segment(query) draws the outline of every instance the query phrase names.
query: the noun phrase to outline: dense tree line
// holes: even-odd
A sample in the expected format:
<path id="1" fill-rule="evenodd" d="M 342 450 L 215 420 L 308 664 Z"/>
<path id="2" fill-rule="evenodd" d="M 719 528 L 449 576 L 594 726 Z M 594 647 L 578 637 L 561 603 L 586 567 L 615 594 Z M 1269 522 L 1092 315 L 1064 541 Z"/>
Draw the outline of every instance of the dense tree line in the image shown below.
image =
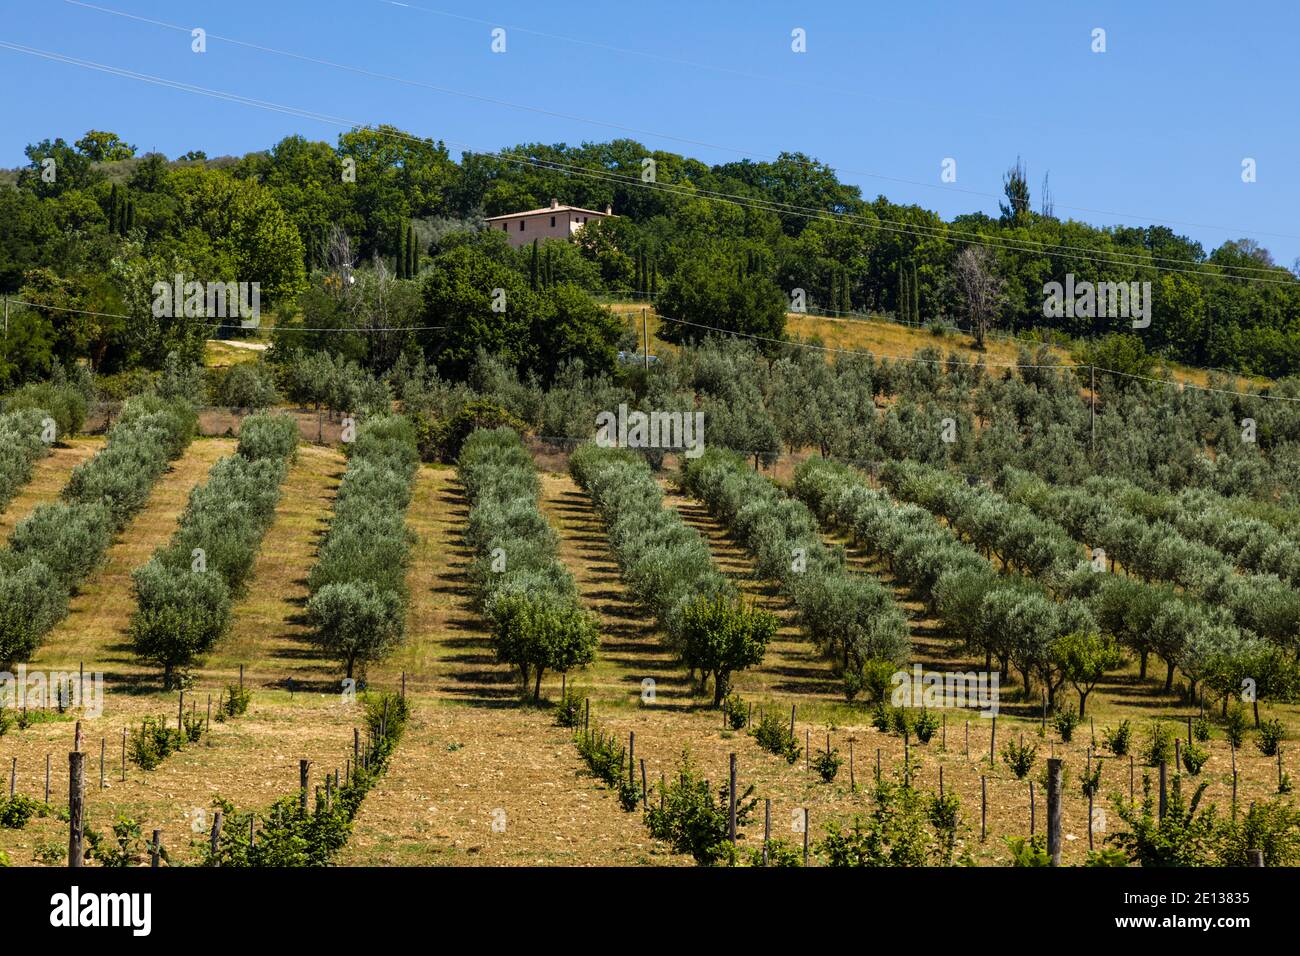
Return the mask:
<path id="1" fill-rule="evenodd" d="M 334 322 L 371 331 L 330 337 L 328 346 L 382 373 L 402 350 L 420 349 L 447 374 L 460 376 L 479 344 L 548 375 L 566 358 L 613 360 L 609 337 L 585 297 L 565 287 L 646 295 L 651 287 L 668 317 L 667 338 L 693 342 L 710 326 L 779 339 L 790 307 L 889 312 L 916 322 L 968 324 L 1084 339 L 1125 331 L 1143 350 L 1193 364 L 1279 376 L 1300 371 L 1300 283 L 1251 239 L 1233 240 L 1210 252 L 1165 227 L 1096 227 L 1028 209 L 1020 193 L 995 218 L 976 212 L 947 222 L 922 208 L 864 197 L 814 158 L 792 151 L 773 161 L 711 165 L 626 140 L 576 146 L 529 144 L 453 159 L 442 144 L 383 127 L 345 133 L 332 145 L 292 135 L 263 152 L 211 160 L 142 155 L 111 133 L 31 144 L 15 185 L 0 188 L 0 290 L 39 304 L 15 311 L 2 362 L 13 384 L 43 374 L 53 360 L 86 359 L 104 373 L 141 364 L 156 368 L 172 349 L 193 358 L 212 325 L 203 319 L 157 317 L 149 308 L 152 283 L 179 273 L 201 279 L 259 281 L 266 306 L 310 329 Z M 1045 317 L 1043 288 L 1072 274 L 1078 282 L 1152 282 L 1150 326 L 1135 332 L 1128 318 Z M 482 216 L 546 206 L 551 198 L 597 210 L 611 203 L 615 218 L 589 223 L 574 242 L 543 242 L 541 250 L 509 250 L 502 235 L 482 228 Z M 382 270 L 363 310 L 324 300 Z M 470 321 L 494 289 L 506 289 L 507 310 Z M 645 160 L 654 162 L 655 189 L 646 189 L 641 176 Z M 53 183 L 39 175 L 47 158 L 57 163 Z M 450 323 L 442 336 L 417 330 Z"/>

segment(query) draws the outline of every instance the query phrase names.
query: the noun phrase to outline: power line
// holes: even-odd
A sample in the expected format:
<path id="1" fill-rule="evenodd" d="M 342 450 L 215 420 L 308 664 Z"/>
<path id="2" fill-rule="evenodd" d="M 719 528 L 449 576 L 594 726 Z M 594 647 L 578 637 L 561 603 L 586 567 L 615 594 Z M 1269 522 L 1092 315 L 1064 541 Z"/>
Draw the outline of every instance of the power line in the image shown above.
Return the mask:
<path id="1" fill-rule="evenodd" d="M 657 130 L 650 130 L 582 116 L 516 103 L 510 101 L 438 85 L 389 73 L 381 73 L 358 66 L 337 62 L 268 46 L 209 32 L 207 38 L 278 56 L 284 56 L 318 65 L 353 73 L 376 79 L 384 79 L 409 86 L 415 86 L 452 96 L 457 96 L 527 112 L 535 113 L 596 126 L 605 126 L 612 129 L 671 140 L 705 148 L 735 153 L 739 156 L 762 156 L 761 152 L 718 143 L 711 143 L 706 140 L 689 138 Z M 1293 235 L 1289 233 L 1266 233 L 1256 229 L 1242 229 L 1231 226 L 1208 225 L 1203 222 L 1186 222 L 1147 216 L 1140 216 L 1135 213 L 1119 212 L 1076 206 L 1068 206 L 1064 203 L 1053 203 L 1064 209 L 1074 209 L 1079 212 L 1090 212 L 1096 215 L 1115 216 L 1137 221 L 1166 222 L 1175 225 L 1193 226 L 1193 228 L 1222 230 L 1223 233 L 1239 235 L 1245 233 L 1252 233 L 1290 239 L 1300 239 L 1300 235 Z M 971 190 L 951 185 L 943 185 L 937 186 L 933 183 L 869 172 L 870 170 L 849 168 L 849 166 L 835 166 L 838 171 L 888 182 L 894 182 L 940 190 L 946 193 L 961 193 L 987 199 L 1001 199 L 1001 195 L 996 193 L 985 193 L 981 190 Z M 123 18 L 162 27 L 167 30 L 174 30 L 184 34 L 190 33 L 191 27 L 181 25 L 108 8 L 97 4 L 85 3 L 85 0 L 64 0 L 64 3 Z M 585 43 L 580 40 L 549 34 L 538 34 L 534 31 L 523 30 L 519 27 L 507 27 L 510 29 L 575 43 Z M 820 164 L 788 158 L 791 163 L 814 168 Z M 389 0 L 379 0 L 383 3 L 414 9 L 426 9 L 414 7 L 410 4 L 394 4 Z M 480 23 L 490 23 L 466 16 L 464 19 Z M 428 10 L 428 12 L 451 16 L 456 14 L 444 14 L 439 10 Z M 771 161 L 775 157 L 768 156 L 763 158 Z M 689 65 L 700 65 L 682 61 Z"/>
<path id="2" fill-rule="evenodd" d="M 472 145 L 444 139 L 472 153 L 540 168 L 560 170 L 578 177 L 634 186 L 691 198 L 707 198 L 757 210 L 794 215 L 808 220 L 856 222 L 866 227 L 909 236 L 955 242 L 1014 252 L 1052 255 L 1054 249 L 1065 257 L 1102 264 L 1132 267 L 1149 267 L 1158 271 L 1289 286 L 1297 280 L 1292 276 L 1280 279 L 1210 272 L 1200 268 L 1173 268 L 1152 263 L 1172 262 L 1185 264 L 1185 260 L 1116 251 L 1099 252 L 1075 246 L 965 232 L 943 223 L 933 226 L 920 223 L 905 224 L 848 213 L 840 213 L 695 187 L 686 189 L 553 160 L 542 160 L 517 154 L 476 150 Z M 0 40 L 0 47 L 144 82 L 347 128 L 361 129 L 427 146 L 433 140 L 336 116 L 211 89 Z M 1272 273 L 1285 271 L 1266 267 L 1208 264 L 1210 268 Z"/>
<path id="3" fill-rule="evenodd" d="M 258 327 L 249 327 L 256 331 L 363 333 L 376 332 L 431 331 L 444 330 L 446 326 L 357 327 L 341 328 L 324 328 L 285 326 L 276 326 L 265 329 Z M 57 306 L 6 297 L 7 302 L 36 309 L 86 315 L 96 317 L 136 320 L 142 316 L 117 313 L 110 313 L 67 307 Z M 205 327 L 215 329 L 224 326 L 226 322 L 204 323 Z"/>

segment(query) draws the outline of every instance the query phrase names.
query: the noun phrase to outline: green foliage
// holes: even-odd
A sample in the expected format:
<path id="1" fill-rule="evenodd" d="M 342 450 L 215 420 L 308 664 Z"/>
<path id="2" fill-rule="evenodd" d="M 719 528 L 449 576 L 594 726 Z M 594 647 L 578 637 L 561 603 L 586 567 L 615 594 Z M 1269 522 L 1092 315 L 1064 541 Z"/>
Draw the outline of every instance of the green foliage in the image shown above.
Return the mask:
<path id="1" fill-rule="evenodd" d="M 1046 837 L 1042 834 L 1037 834 L 1030 838 L 1018 837 L 1006 838 L 1006 843 L 1012 855 L 1012 867 L 1045 867 L 1050 866 L 1051 859 L 1047 852 L 1046 845 Z"/>
<path id="2" fill-rule="evenodd" d="M 922 744 L 928 744 L 940 726 L 941 718 L 932 711 L 923 709 L 913 717 L 912 728 L 918 741 Z"/>
<path id="3" fill-rule="evenodd" d="M 1079 714 L 1072 706 L 1057 711 L 1053 716 L 1052 721 L 1054 727 L 1059 734 L 1063 742 L 1067 743 L 1071 741 L 1073 732 L 1080 722 Z"/>
<path id="4" fill-rule="evenodd" d="M 1024 779 L 1030 772 L 1036 759 L 1037 746 L 1033 744 L 1025 744 L 1022 737 L 1021 741 L 1011 740 L 1007 741 L 1001 751 L 1002 759 L 1018 779 Z"/>
<path id="5" fill-rule="evenodd" d="M 645 813 L 645 823 L 654 838 L 668 842 L 676 852 L 689 853 L 699 865 L 713 865 L 730 858 L 729 828 L 730 824 L 730 797 L 726 786 L 721 787 L 715 794 L 693 765 L 685 750 L 676 771 L 665 783 L 661 804 L 651 804 Z M 736 795 L 738 829 L 748 824 L 757 800 L 752 796 L 754 787 L 750 786 Z"/>
<path id="6" fill-rule="evenodd" d="M 1207 743 L 1211 738 L 1211 732 L 1210 721 L 1204 716 L 1199 716 L 1193 723 L 1193 735 L 1195 740 L 1201 743 Z"/>
<path id="7" fill-rule="evenodd" d="M 357 667 L 381 658 L 404 640 L 407 594 L 405 576 L 413 536 L 404 522 L 411 495 L 411 485 L 418 465 L 414 429 L 409 420 L 396 416 L 379 416 L 361 423 L 350 451 L 348 465 L 335 500 L 333 519 L 308 580 L 311 594 L 306 612 L 313 629 L 313 640 L 323 653 L 343 664 L 349 678 Z"/>
<path id="8" fill-rule="evenodd" d="M 727 726 L 732 730 L 740 730 L 745 729 L 749 721 L 749 710 L 751 705 L 747 705 L 743 699 L 737 694 L 731 694 L 722 701 L 722 707 Z"/>
<path id="9" fill-rule="evenodd" d="M 1100 792 L 1103 767 L 1104 762 L 1102 758 L 1098 758 L 1091 762 L 1090 767 L 1085 772 L 1081 779 L 1081 792 L 1084 797 L 1096 797 Z"/>
<path id="10" fill-rule="evenodd" d="M 34 817 L 45 817 L 54 815 L 54 809 L 45 804 L 16 792 L 12 797 L 0 797 L 0 828 L 13 829 L 22 829 Z"/>
<path id="11" fill-rule="evenodd" d="M 767 841 L 765 845 L 767 856 L 766 866 L 776 868 L 802 867 L 802 849 L 787 841 L 775 838 Z M 750 850 L 748 862 L 750 866 L 760 867 L 764 865 L 764 847 L 760 846 Z"/>
<path id="12" fill-rule="evenodd" d="M 681 658 L 688 668 L 715 675 L 714 705 L 718 707 L 730 691 L 731 673 L 762 662 L 768 644 L 779 628 L 779 619 L 772 613 L 717 594 L 712 598 L 700 597 L 686 604 L 679 612 L 679 631 L 682 642 Z"/>
<path id="13" fill-rule="evenodd" d="M 541 678 L 547 669 L 565 672 L 592 662 L 599 639 L 597 618 L 579 606 L 573 579 L 558 557 L 555 534 L 538 507 L 540 487 L 533 464 L 518 435 L 508 429 L 473 432 L 462 450 L 457 470 L 471 504 L 466 540 L 477 556 L 470 572 L 479 604 L 492 627 L 497 660 L 516 666 L 526 692 L 531 678 L 533 699 L 540 699 Z"/>
<path id="14" fill-rule="evenodd" d="M 767 712 L 751 732 L 759 746 L 771 753 L 785 758 L 789 764 L 794 764 L 802 754 L 802 750 L 790 730 L 789 723 L 780 715 L 774 712 Z"/>
<path id="15" fill-rule="evenodd" d="M 626 751 L 620 742 L 612 734 L 606 734 L 594 726 L 586 731 L 575 734 L 575 744 L 579 753 L 593 775 L 610 787 L 616 787 L 626 775 Z"/>
<path id="16" fill-rule="evenodd" d="M 1128 857 L 1122 850 L 1112 847 L 1103 847 L 1088 852 L 1084 866 L 1089 867 L 1106 867 L 1111 868 L 1128 866 Z"/>
<path id="17" fill-rule="evenodd" d="M 870 812 L 865 816 L 855 816 L 846 824 L 835 822 L 827 825 L 824 838 L 816 844 L 816 851 L 829 867 L 917 867 L 944 864 L 952 859 L 957 821 L 957 805 L 952 801 L 938 802 L 938 797 L 928 800 L 920 791 L 883 780 L 872 793 Z"/>
<path id="18" fill-rule="evenodd" d="M 567 690 L 555 707 L 556 726 L 568 728 L 576 728 L 582 720 L 583 714 L 584 698 L 572 690 Z"/>
<path id="19" fill-rule="evenodd" d="M 833 782 L 843 762 L 837 749 L 831 749 L 818 751 L 811 761 L 812 767 L 826 784 Z"/>
<path id="20" fill-rule="evenodd" d="M 102 836 L 97 829 L 86 828 L 85 835 L 87 847 L 86 856 L 106 868 L 121 868 L 139 866 L 148 858 L 149 846 L 143 841 L 141 824 L 132 818 L 119 815 L 111 826 L 111 837 Z"/>
<path id="21" fill-rule="evenodd" d="M 1186 743 L 1181 749 L 1181 753 L 1183 764 L 1191 776 L 1197 776 L 1208 759 L 1209 755 L 1207 750 L 1192 743 Z"/>
<path id="22" fill-rule="evenodd" d="M 1106 745 L 1115 756 L 1124 756 L 1129 753 L 1133 739 L 1133 733 L 1131 723 L 1128 719 L 1122 719 L 1117 727 L 1113 728 L 1107 727 L 1103 729 L 1103 739 Z"/>
<path id="23" fill-rule="evenodd" d="M 241 716 L 246 712 L 251 700 L 251 690 L 241 689 L 239 685 L 231 683 L 227 685 L 218 710 L 218 720 L 224 721 L 226 719 Z"/>
<path id="24" fill-rule="evenodd" d="M 186 737 L 181 730 L 170 728 L 165 717 L 145 717 L 139 727 L 134 727 L 130 730 L 128 738 L 128 754 L 133 763 L 145 771 L 153 771 L 169 756 L 183 748 Z"/>
<path id="25" fill-rule="evenodd" d="M 215 856 L 207 840 L 194 841 L 203 865 L 227 867 L 266 867 L 287 868 L 328 866 L 348 841 L 353 822 L 366 796 L 386 771 L 390 758 L 404 732 L 410 716 L 409 703 L 395 692 L 365 698 L 366 721 L 372 756 L 367 766 L 354 767 L 351 779 L 342 779 L 328 802 L 323 795 L 303 811 L 300 793 L 283 796 L 263 812 L 239 812 L 234 805 L 218 796 L 212 805 L 223 812 L 224 822 Z M 250 845 L 250 822 L 254 824 L 255 836 Z"/>
<path id="26" fill-rule="evenodd" d="M 1118 797 L 1113 802 L 1114 811 L 1127 828 L 1111 834 L 1106 839 L 1144 867 L 1166 866 L 1175 867 L 1212 865 L 1219 825 L 1213 806 L 1201 810 L 1199 806 L 1207 784 L 1201 783 L 1189 800 L 1183 793 L 1181 774 L 1173 775 L 1164 818 L 1159 817 L 1149 775 L 1143 774 L 1143 797 L 1140 804 L 1130 806 L 1127 801 Z"/>
<path id="27" fill-rule="evenodd" d="M 1144 761 L 1150 766 L 1155 766 L 1162 762 L 1170 763 L 1173 759 L 1175 733 L 1173 727 L 1167 723 L 1158 721 L 1152 723 L 1147 745 L 1142 754 Z"/>
<path id="28" fill-rule="evenodd" d="M 1276 756 L 1281 742 L 1286 736 L 1285 727 L 1279 719 L 1271 719 L 1260 722 L 1256 745 L 1263 756 Z"/>

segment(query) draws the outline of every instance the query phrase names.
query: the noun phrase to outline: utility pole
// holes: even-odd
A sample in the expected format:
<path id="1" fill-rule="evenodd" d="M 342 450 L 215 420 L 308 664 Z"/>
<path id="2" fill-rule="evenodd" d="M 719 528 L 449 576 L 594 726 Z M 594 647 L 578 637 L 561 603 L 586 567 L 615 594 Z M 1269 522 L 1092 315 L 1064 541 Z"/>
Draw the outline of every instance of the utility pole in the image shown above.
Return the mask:
<path id="1" fill-rule="evenodd" d="M 647 373 L 649 370 L 649 355 L 648 332 L 648 323 L 647 308 L 643 306 L 642 310 L 644 351 L 644 367 Z"/>

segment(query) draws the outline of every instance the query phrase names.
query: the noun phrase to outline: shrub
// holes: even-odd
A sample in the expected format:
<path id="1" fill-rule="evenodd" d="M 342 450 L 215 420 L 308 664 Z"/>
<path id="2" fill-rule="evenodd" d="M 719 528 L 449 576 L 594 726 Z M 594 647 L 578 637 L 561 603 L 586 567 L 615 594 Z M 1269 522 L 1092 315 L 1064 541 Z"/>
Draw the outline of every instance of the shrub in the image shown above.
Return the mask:
<path id="1" fill-rule="evenodd" d="M 1209 720 L 1204 716 L 1200 716 L 1193 722 L 1193 735 L 1195 740 L 1202 743 L 1208 742 L 1211 738 L 1211 730 Z"/>
<path id="2" fill-rule="evenodd" d="M 246 419 L 241 423 L 237 450 L 240 455 L 251 460 L 291 461 L 295 455 L 299 437 L 299 432 L 296 420 L 289 415 L 269 414 L 257 414 Z"/>
<path id="3" fill-rule="evenodd" d="M 1208 759 L 1208 751 L 1191 742 L 1181 748 L 1182 761 L 1190 775 L 1197 776 Z"/>
<path id="4" fill-rule="evenodd" d="M 1263 755 L 1272 757 L 1278 753 L 1280 743 L 1285 737 L 1285 728 L 1281 721 L 1276 719 L 1261 721 L 1258 730 L 1258 736 L 1256 742 L 1256 746 Z"/>
<path id="5" fill-rule="evenodd" d="M 727 697 L 722 704 L 725 719 L 728 727 L 733 730 L 742 730 L 748 725 L 749 717 L 749 708 L 739 695 L 734 694 Z"/>
<path id="6" fill-rule="evenodd" d="M 1107 839 L 1143 867 L 1204 866 L 1213 863 L 1219 826 L 1214 809 L 1199 810 L 1199 805 L 1207 785 L 1202 782 L 1189 800 L 1183 795 L 1181 774 L 1174 774 L 1170 788 L 1165 815 L 1160 818 L 1152 790 L 1150 776 L 1143 774 L 1143 801 L 1131 807 L 1127 800 L 1117 797 L 1113 802 L 1114 811 L 1128 828 L 1111 834 Z"/>
<path id="7" fill-rule="evenodd" d="M 1151 766 L 1155 766 L 1162 762 L 1171 762 L 1173 757 L 1174 743 L 1174 730 L 1168 723 L 1156 722 L 1152 724 L 1147 746 L 1143 754 L 1145 762 Z"/>
<path id="8" fill-rule="evenodd" d="M 811 762 L 813 769 L 817 772 L 824 782 L 829 783 L 833 782 L 843 762 L 837 749 L 828 749 L 818 752 Z"/>
<path id="9" fill-rule="evenodd" d="M 760 722 L 751 732 L 759 746 L 771 753 L 785 758 L 789 764 L 795 764 L 802 753 L 802 749 L 791 732 L 788 724 L 778 713 L 770 712 L 764 714 Z"/>
<path id="10" fill-rule="evenodd" d="M 679 627 L 682 661 L 692 670 L 714 675 L 714 706 L 719 706 L 728 693 L 733 672 L 762 662 L 768 644 L 780 626 L 776 615 L 721 595 L 699 597 L 686 604 L 680 612 Z"/>
<path id="11" fill-rule="evenodd" d="M 556 722 L 557 726 L 568 728 L 576 728 L 582 720 L 583 712 L 583 698 L 572 690 L 566 690 L 555 709 Z"/>
<path id="12" fill-rule="evenodd" d="M 1011 855 L 1013 867 L 1045 867 L 1050 866 L 1050 857 L 1047 852 L 1046 845 L 1046 837 L 1042 834 L 1037 834 L 1030 838 L 1018 837 L 1006 838 L 1006 842 Z"/>
<path id="13" fill-rule="evenodd" d="M 138 728 L 134 728 L 130 731 L 128 741 L 128 752 L 132 761 L 143 770 L 150 771 L 155 769 L 171 754 L 182 749 L 184 738 L 182 731 L 168 728 L 165 717 L 156 718 L 146 717 Z"/>
<path id="14" fill-rule="evenodd" d="M 1073 732 L 1079 723 L 1078 713 L 1072 706 L 1060 710 L 1053 716 L 1053 725 L 1059 734 L 1063 742 L 1067 743 L 1071 741 Z"/>
<path id="15" fill-rule="evenodd" d="M 586 731 L 575 735 L 575 741 L 579 754 L 587 764 L 592 774 L 610 787 L 617 786 L 626 774 L 625 769 L 626 753 L 620 741 L 611 734 L 607 734 L 594 727 Z"/>
<path id="16" fill-rule="evenodd" d="M 1124 756 L 1128 754 L 1132 743 L 1132 728 L 1129 720 L 1123 719 L 1115 729 L 1107 727 L 1103 729 L 1103 739 L 1106 745 L 1115 756 Z"/>
<path id="17" fill-rule="evenodd" d="M 1234 704 L 1228 708 L 1224 721 L 1225 735 L 1233 748 L 1240 748 L 1243 744 L 1247 726 L 1247 718 L 1245 708 L 1239 704 Z"/>
<path id="18" fill-rule="evenodd" d="M 0 797 L 0 828 L 13 829 L 22 829 L 35 816 L 47 817 L 52 811 L 45 804 L 17 793 L 12 796 L 5 798 Z"/>
<path id="19" fill-rule="evenodd" d="M 58 384 L 51 381 L 24 385 L 9 396 L 4 403 L 5 414 L 26 411 L 39 412 L 42 418 L 48 416 L 56 422 L 58 440 L 73 436 L 82 430 L 87 412 L 88 401 L 84 393 L 73 384 Z"/>
<path id="20" fill-rule="evenodd" d="M 1033 744 L 1025 744 L 1023 738 L 1018 742 L 1011 739 L 1005 744 L 1001 752 L 1002 759 L 1018 779 L 1024 779 L 1030 772 L 1036 759 L 1037 747 Z"/>
<path id="21" fill-rule="evenodd" d="M 247 711 L 251 698 L 251 691 L 240 688 L 238 684 L 228 684 L 225 691 L 218 713 L 219 720 L 241 716 Z"/>
<path id="22" fill-rule="evenodd" d="M 45 412 L 38 409 L 25 409 L 0 414 L 0 512 L 4 509 L 23 485 L 30 479 L 34 462 L 49 453 L 49 445 L 43 440 Z"/>
<path id="23" fill-rule="evenodd" d="M 918 867 L 938 864 L 951 856 L 951 834 L 955 832 L 955 804 L 948 804 L 946 811 L 932 814 L 933 804 L 929 805 L 921 793 L 911 787 L 883 781 L 873 792 L 871 812 L 866 816 L 856 815 L 846 824 L 834 822 L 826 826 L 825 837 L 816 844 L 817 853 L 830 867 Z"/>
<path id="24" fill-rule="evenodd" d="M 918 740 L 921 744 L 928 744 L 940 726 L 941 718 L 933 712 L 928 710 L 923 710 L 913 718 L 913 729 Z"/>
<path id="25" fill-rule="evenodd" d="M 685 751 L 676 772 L 665 784 L 660 805 L 651 804 L 645 813 L 645 822 L 652 836 L 669 843 L 676 852 L 689 853 L 699 865 L 713 865 L 730 857 L 729 829 L 730 825 L 730 798 L 725 785 L 717 794 L 710 791 L 708 782 L 700 778 Z M 756 800 L 752 795 L 755 788 L 751 785 L 737 795 L 737 826 L 741 828 L 749 822 Z"/>
<path id="26" fill-rule="evenodd" d="M 279 400 L 272 371 L 265 363 L 258 361 L 236 363 L 230 367 L 222 379 L 219 388 L 219 404 L 235 409 L 263 409 L 276 404 Z"/>

